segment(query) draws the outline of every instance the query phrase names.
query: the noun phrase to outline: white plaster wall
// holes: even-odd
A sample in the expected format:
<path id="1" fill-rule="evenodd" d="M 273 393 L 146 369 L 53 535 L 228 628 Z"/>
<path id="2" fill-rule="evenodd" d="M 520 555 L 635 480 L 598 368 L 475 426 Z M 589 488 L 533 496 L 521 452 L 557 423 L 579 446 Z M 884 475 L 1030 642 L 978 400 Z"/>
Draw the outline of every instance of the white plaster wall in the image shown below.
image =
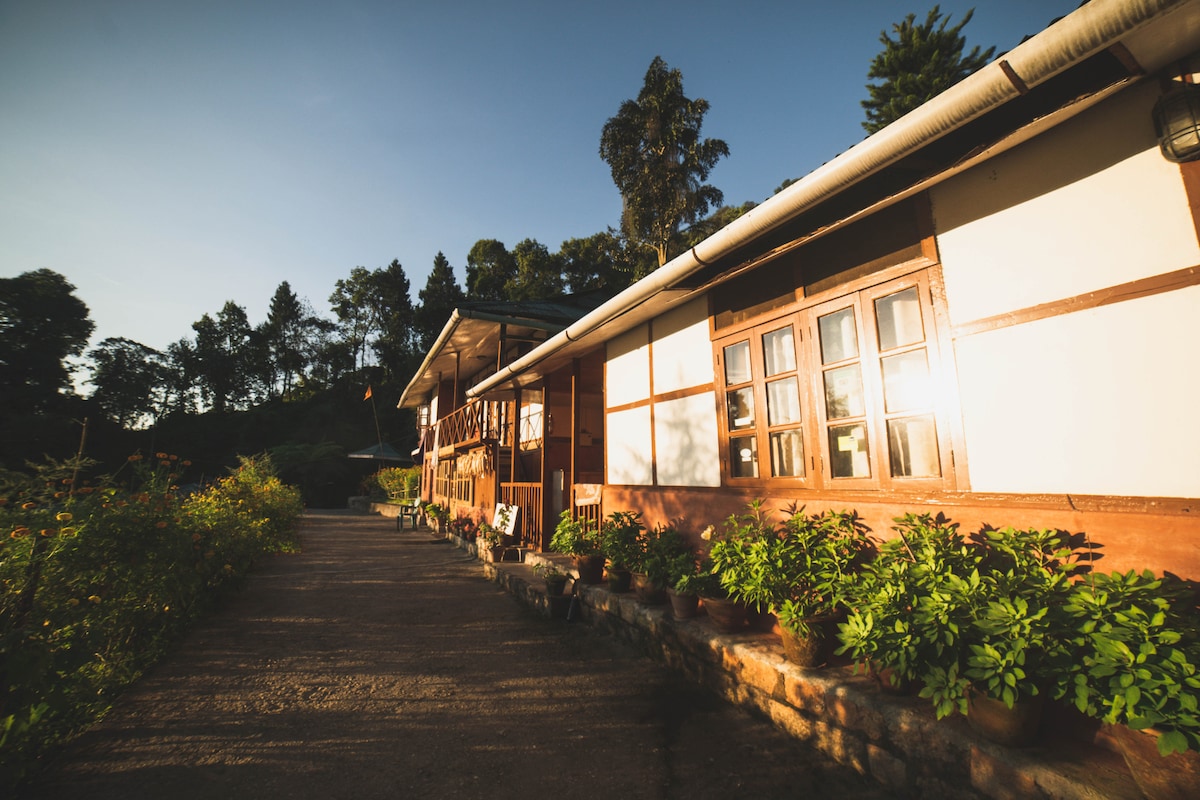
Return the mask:
<path id="1" fill-rule="evenodd" d="M 653 386 L 656 394 L 709 384 L 714 380 L 712 349 L 709 335 L 707 298 L 701 296 L 653 320 Z"/>
<path id="2" fill-rule="evenodd" d="M 712 395 L 706 393 L 654 404 L 654 422 L 658 484 L 668 486 L 720 486 L 719 448 L 716 412 Z"/>
<path id="3" fill-rule="evenodd" d="M 621 485 L 651 485 L 653 478 L 650 443 L 651 439 L 650 409 L 649 405 L 607 414 L 606 435 L 607 483 Z"/>
<path id="4" fill-rule="evenodd" d="M 632 402 L 648 399 L 650 395 L 650 368 L 649 329 L 647 325 L 641 325 L 607 342 L 606 355 L 605 397 L 606 409 Z"/>
<path id="5" fill-rule="evenodd" d="M 966 337 L 955 342 L 971 489 L 982 492 L 1063 493 L 1200 498 L 1200 371 L 1195 348 L 1200 339 L 1200 287 L 1189 288 Z"/>
<path id="6" fill-rule="evenodd" d="M 1145 81 L 1031 141 L 931 190 L 940 259 L 942 263 L 952 323 L 960 324 L 1199 264 L 1200 250 L 1178 166 L 1164 160 L 1157 150 L 1150 113 L 1159 91 L 1154 81 Z"/>

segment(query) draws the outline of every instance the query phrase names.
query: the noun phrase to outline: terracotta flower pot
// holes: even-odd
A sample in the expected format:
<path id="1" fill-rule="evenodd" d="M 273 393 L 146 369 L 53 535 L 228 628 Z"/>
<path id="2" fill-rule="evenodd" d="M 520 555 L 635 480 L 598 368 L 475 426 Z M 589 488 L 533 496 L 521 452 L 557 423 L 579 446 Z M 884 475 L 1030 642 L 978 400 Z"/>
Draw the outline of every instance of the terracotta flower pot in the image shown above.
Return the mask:
<path id="1" fill-rule="evenodd" d="M 666 590 L 667 596 L 672 608 L 673 616 L 677 619 L 688 619 L 696 616 L 699 608 L 699 596 L 692 594 L 680 594 L 676 592 L 671 587 Z"/>
<path id="2" fill-rule="evenodd" d="M 603 581 L 604 561 L 603 556 L 597 555 L 592 556 L 575 556 L 575 567 L 577 571 L 581 582 L 587 584 L 598 584 Z"/>
<path id="3" fill-rule="evenodd" d="M 968 722 L 972 728 L 989 740 L 1006 746 L 1019 747 L 1031 745 L 1036 738 L 1042 715 L 1044 695 L 1040 695 L 1018 699 L 1011 709 L 1002 701 L 991 698 L 972 689 L 968 696 Z"/>
<path id="4" fill-rule="evenodd" d="M 626 593 L 630 591 L 632 584 L 632 575 L 629 570 L 621 569 L 609 569 L 607 576 L 610 591 L 617 593 Z"/>
<path id="5" fill-rule="evenodd" d="M 781 627 L 781 639 L 786 660 L 797 666 L 806 667 L 815 667 L 824 662 L 826 649 L 824 638 L 819 632 L 810 631 L 804 634 L 800 634 L 785 627 Z"/>
<path id="6" fill-rule="evenodd" d="M 661 605 L 667 602 L 667 595 L 664 589 L 651 581 L 647 574 L 634 572 L 632 576 L 632 584 L 633 590 L 639 602 L 645 605 Z"/>
<path id="7" fill-rule="evenodd" d="M 703 606 L 715 627 L 722 633 L 734 633 L 739 632 L 746 628 L 748 623 L 748 612 L 744 603 L 728 598 L 702 597 Z"/>
<path id="8" fill-rule="evenodd" d="M 1109 729 L 1117 742 L 1135 782 L 1147 800 L 1183 800 L 1195 797 L 1200 783 L 1200 753 L 1192 750 L 1167 756 L 1160 755 L 1157 748 L 1157 731 L 1137 731 L 1122 725 L 1112 725 Z"/>

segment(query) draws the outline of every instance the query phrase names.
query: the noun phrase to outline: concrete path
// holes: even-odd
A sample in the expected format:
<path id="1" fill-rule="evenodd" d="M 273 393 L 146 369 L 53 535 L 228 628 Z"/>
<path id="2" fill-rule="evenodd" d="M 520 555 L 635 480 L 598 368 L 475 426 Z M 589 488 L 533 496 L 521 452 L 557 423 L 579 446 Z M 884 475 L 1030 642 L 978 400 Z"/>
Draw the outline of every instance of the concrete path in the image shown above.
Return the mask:
<path id="1" fill-rule="evenodd" d="M 303 554 L 267 558 L 220 611 L 201 624 L 166 660 L 123 697 L 106 719 L 53 760 L 25 796 L 41 798 L 412 798 L 614 797 L 619 798 L 885 798 L 880 787 L 801 745 L 763 720 L 754 718 L 585 625 L 543 620 L 485 578 L 479 562 L 426 532 L 396 532 L 393 520 L 335 511 L 306 515 L 302 529 Z"/>

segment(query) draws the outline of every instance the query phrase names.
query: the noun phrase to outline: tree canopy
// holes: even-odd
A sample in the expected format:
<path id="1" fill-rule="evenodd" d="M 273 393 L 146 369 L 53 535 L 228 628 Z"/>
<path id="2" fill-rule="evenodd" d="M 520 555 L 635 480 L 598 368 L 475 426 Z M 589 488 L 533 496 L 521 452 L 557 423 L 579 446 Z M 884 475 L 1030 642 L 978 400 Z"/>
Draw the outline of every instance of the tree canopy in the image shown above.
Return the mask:
<path id="1" fill-rule="evenodd" d="M 996 49 L 992 46 L 982 53 L 978 45 L 965 55 L 966 39 L 960 32 L 972 18 L 974 9 L 969 10 L 958 24 L 947 29 L 951 16 L 942 17 L 939 6 L 935 5 L 928 13 L 924 24 L 915 24 L 916 14 L 909 14 L 903 21 L 892 25 L 893 39 L 885 29 L 879 36 L 884 48 L 873 60 L 868 71 L 868 79 L 880 82 L 867 84 L 869 98 L 860 102 L 866 112 L 866 119 L 862 124 L 867 133 L 874 133 L 926 102 L 987 64 Z"/>
<path id="2" fill-rule="evenodd" d="M 623 201 L 622 230 L 633 243 L 653 249 L 660 267 L 673 255 L 672 245 L 682 226 L 693 224 L 724 199 L 719 189 L 704 183 L 719 159 L 730 153 L 724 140 L 700 138 L 701 124 L 710 104 L 704 99 L 689 99 L 684 95 L 681 71 L 669 68 L 662 58 L 655 56 L 645 76 L 644 85 L 636 100 L 626 100 L 603 127 L 599 153 L 608 164 Z"/>
<path id="3" fill-rule="evenodd" d="M 69 388 L 73 369 L 66 359 L 82 354 L 94 328 L 87 305 L 74 294 L 75 288 L 63 275 L 48 269 L 40 269 L 0 280 L 0 396 L 9 412 L 32 413 L 43 411 L 53 404 L 59 393 Z"/>

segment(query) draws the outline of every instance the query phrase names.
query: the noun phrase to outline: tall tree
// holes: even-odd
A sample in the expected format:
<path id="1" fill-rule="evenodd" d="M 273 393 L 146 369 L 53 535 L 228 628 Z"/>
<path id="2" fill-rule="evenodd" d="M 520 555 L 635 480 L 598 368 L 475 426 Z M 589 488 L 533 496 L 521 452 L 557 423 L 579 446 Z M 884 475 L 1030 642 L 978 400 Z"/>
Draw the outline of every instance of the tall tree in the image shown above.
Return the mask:
<path id="1" fill-rule="evenodd" d="M 654 57 L 645 76 L 644 85 L 636 100 L 626 100 L 603 127 L 599 151 L 602 159 L 609 164 L 614 182 L 621 193 L 624 209 L 621 227 L 630 240 L 653 250 L 661 267 L 673 253 L 672 244 L 681 226 L 691 225 L 724 199 L 720 190 L 704 183 L 720 158 L 729 155 L 729 148 L 722 139 L 700 139 L 701 124 L 710 104 L 705 99 L 688 99 L 683 92 L 682 73 L 677 69 L 669 69 L 661 57 Z"/>
<path id="2" fill-rule="evenodd" d="M 466 297 L 471 300 L 506 300 L 506 287 L 516 274 L 517 268 L 515 259 L 502 242 L 492 239 L 478 240 L 468 253 L 466 271 Z"/>
<path id="3" fill-rule="evenodd" d="M 880 41 L 885 47 L 873 60 L 868 71 L 868 79 L 881 82 L 867 84 L 869 98 L 860 102 L 866 112 L 866 120 L 861 124 L 868 133 L 874 133 L 926 102 L 987 64 L 996 49 L 992 46 L 982 53 L 978 45 L 965 55 L 966 39 L 960 32 L 972 18 L 974 9 L 969 10 L 958 24 L 949 28 L 950 16 L 942 17 L 939 6 L 935 5 L 928 13 L 924 24 L 915 24 L 915 14 L 909 14 L 903 21 L 892 25 L 893 40 L 886 30 L 880 33 Z"/>
<path id="4" fill-rule="evenodd" d="M 253 382 L 256 364 L 255 342 L 245 309 L 228 300 L 215 319 L 206 313 L 192 326 L 197 335 L 193 354 L 197 380 L 202 396 L 211 409 L 219 413 L 247 406 L 253 395 Z"/>
<path id="5" fill-rule="evenodd" d="M 506 295 L 510 300 L 537 300 L 561 295 L 563 291 L 562 260 L 559 254 L 551 254 L 546 246 L 533 239 L 524 239 L 514 247 L 512 254 L 517 267 L 516 272 L 506 286 Z"/>
<path id="6" fill-rule="evenodd" d="M 109 337 L 88 353 L 92 362 L 91 382 L 95 388 L 92 397 L 109 418 L 128 429 L 161 413 L 166 377 L 162 353 L 138 342 L 120 337 Z"/>
<path id="7" fill-rule="evenodd" d="M 279 284 L 271 300 L 262 333 L 269 351 L 272 376 L 272 393 L 277 383 L 281 394 L 288 395 L 296 381 L 304 372 L 306 366 L 304 348 L 309 325 L 303 305 L 286 280 Z"/>
<path id="8" fill-rule="evenodd" d="M 367 345 L 374 321 L 372 305 L 369 301 L 372 290 L 372 280 L 370 271 L 360 265 L 351 270 L 350 276 L 346 279 L 338 279 L 335 284 L 335 289 L 329 299 L 332 309 L 338 320 L 338 326 L 343 339 L 348 346 L 353 358 L 353 369 L 357 369 L 360 365 L 365 366 Z"/>
<path id="9" fill-rule="evenodd" d="M 433 345 L 452 312 L 464 300 L 464 293 L 458 283 L 451 265 L 442 252 L 438 252 L 434 260 L 432 269 L 427 279 L 425 287 L 419 292 L 419 303 L 415 310 L 417 342 L 417 346 L 422 353 L 427 352 Z"/>
<path id="10" fill-rule="evenodd" d="M 0 409 L 13 413 L 43 412 L 54 404 L 60 393 L 69 389 L 74 368 L 66 359 L 81 355 L 94 328 L 87 305 L 74 295 L 75 287 L 60 274 L 48 269 L 40 269 L 0 280 Z"/>
<path id="11" fill-rule="evenodd" d="M 410 282 L 399 260 L 393 260 L 387 267 L 375 271 L 372 276 L 375 335 L 372 347 L 387 376 L 407 375 L 414 352 L 415 319 L 410 290 Z"/>

